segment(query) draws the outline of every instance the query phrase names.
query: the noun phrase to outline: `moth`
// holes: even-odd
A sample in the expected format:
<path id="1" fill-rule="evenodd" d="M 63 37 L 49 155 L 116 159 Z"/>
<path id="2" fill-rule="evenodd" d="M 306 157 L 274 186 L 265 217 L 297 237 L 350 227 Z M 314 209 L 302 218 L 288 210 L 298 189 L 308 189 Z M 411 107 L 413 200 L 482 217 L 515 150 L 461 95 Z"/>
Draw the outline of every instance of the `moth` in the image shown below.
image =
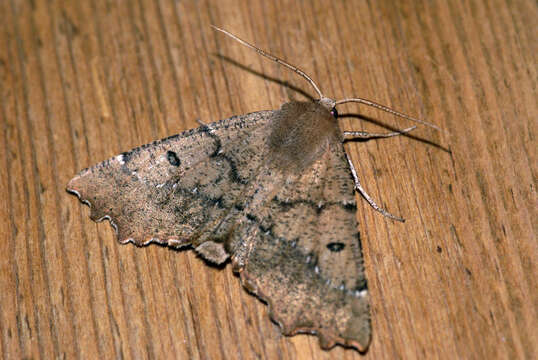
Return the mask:
<path id="1" fill-rule="evenodd" d="M 393 219 L 403 221 L 378 206 L 361 186 L 354 167 L 343 146 L 345 140 L 394 136 L 410 131 L 416 127 L 385 134 L 371 134 L 363 132 L 341 131 L 338 125 L 336 106 L 348 102 L 362 103 L 426 125 L 435 126 L 362 98 L 353 98 L 336 101 L 324 96 L 312 79 L 300 69 L 252 45 L 224 30 L 215 28 L 264 56 L 292 70 L 308 81 L 320 97 L 314 102 L 287 102 L 277 110 L 260 111 L 215 122 L 133 149 L 81 171 L 67 184 L 67 191 L 76 195 L 91 208 L 90 218 L 98 222 L 107 219 L 115 229 L 120 243 L 133 243 L 140 246 L 155 242 L 177 248 L 192 246 L 201 257 L 212 263 L 219 264 L 229 261 L 244 287 L 267 303 L 270 309 L 270 317 L 278 324 L 285 335 L 304 333 L 317 334 L 322 349 L 328 349 L 337 344 L 365 351 L 369 345 L 371 334 L 368 294 L 356 214 L 355 190 L 359 192 L 373 208 Z"/>

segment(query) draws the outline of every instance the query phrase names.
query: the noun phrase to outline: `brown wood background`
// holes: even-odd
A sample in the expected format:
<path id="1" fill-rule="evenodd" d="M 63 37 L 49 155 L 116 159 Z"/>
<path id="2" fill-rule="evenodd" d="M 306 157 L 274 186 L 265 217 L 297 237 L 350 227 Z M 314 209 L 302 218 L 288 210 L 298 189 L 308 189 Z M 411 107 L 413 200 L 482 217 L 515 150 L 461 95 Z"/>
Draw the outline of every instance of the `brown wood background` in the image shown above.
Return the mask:
<path id="1" fill-rule="evenodd" d="M 373 339 L 365 358 L 527 359 L 538 358 L 538 243 L 536 237 L 538 6 L 532 0 L 394 1 L 201 1 L 145 0 L 119 1 L 2 0 L 0 36 L 0 357 L 5 358 L 108 358 L 297 359 L 362 358 L 356 351 L 339 348 L 322 352 L 314 336 L 283 337 L 268 317 L 266 306 L 243 290 L 230 268 L 218 269 L 207 266 L 191 251 L 172 251 L 162 247 L 119 246 L 109 225 L 90 222 L 88 209 L 64 191 L 66 182 L 79 170 L 138 145 L 197 126 L 196 119 L 208 122 L 256 110 L 276 108 L 291 96 L 301 98 L 301 94 L 282 85 L 281 81 L 313 95 L 313 91 L 302 79 L 210 29 L 209 24 L 219 25 L 304 68 L 330 97 L 363 96 L 433 122 L 446 130 L 443 134 L 422 126 L 410 136 L 347 145 L 366 189 L 390 210 L 407 218 L 406 224 L 388 221 L 360 200 L 358 215 L 372 303 Z M 406 127 L 409 123 L 361 106 L 345 105 L 339 112 L 356 115 L 342 119 L 341 128 L 372 131 Z"/>

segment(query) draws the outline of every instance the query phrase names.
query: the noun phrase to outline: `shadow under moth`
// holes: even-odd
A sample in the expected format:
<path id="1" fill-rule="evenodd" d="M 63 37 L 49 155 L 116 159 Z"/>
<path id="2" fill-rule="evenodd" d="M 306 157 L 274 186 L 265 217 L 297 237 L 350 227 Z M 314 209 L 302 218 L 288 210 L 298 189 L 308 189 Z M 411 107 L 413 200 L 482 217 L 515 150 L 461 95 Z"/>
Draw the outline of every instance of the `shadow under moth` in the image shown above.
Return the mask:
<path id="1" fill-rule="evenodd" d="M 268 303 L 271 318 L 278 324 L 285 335 L 304 333 L 316 334 L 324 350 L 339 344 L 365 351 L 369 345 L 371 334 L 368 293 L 356 215 L 355 191 L 359 191 L 372 207 L 391 218 L 402 221 L 379 207 L 362 188 L 353 165 L 343 148 L 344 140 L 394 136 L 410 131 L 413 127 L 395 133 L 373 134 L 339 130 L 335 106 L 348 102 L 362 103 L 410 120 L 436 127 L 365 99 L 355 98 L 336 101 L 324 96 L 311 78 L 298 68 L 259 49 L 222 29 L 215 28 L 264 56 L 292 70 L 307 80 L 319 95 L 319 99 L 311 102 L 287 102 L 277 110 L 260 111 L 215 122 L 136 148 L 83 170 L 68 183 L 67 189 L 91 208 L 90 219 L 97 221 L 108 219 L 116 231 L 119 242 L 145 245 L 154 242 L 177 248 L 192 246 L 201 257 L 215 264 L 221 264 L 229 260 L 244 287 Z"/>

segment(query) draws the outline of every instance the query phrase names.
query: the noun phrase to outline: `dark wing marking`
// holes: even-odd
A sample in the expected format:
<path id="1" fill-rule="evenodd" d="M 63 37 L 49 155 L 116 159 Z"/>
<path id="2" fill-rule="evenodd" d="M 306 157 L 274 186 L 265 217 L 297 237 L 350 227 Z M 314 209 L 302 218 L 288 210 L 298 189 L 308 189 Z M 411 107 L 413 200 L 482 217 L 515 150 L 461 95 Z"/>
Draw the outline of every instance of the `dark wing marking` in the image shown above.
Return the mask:
<path id="1" fill-rule="evenodd" d="M 239 235 L 231 239 L 232 244 L 237 244 L 232 259 L 236 270 L 240 272 L 244 286 L 265 300 L 271 308 L 271 316 L 282 328 L 284 333 L 289 335 L 300 332 L 317 333 L 322 348 L 329 348 L 338 343 L 365 351 L 370 341 L 370 322 L 367 287 L 356 218 L 356 207 L 353 183 L 342 145 L 332 142 L 324 154 L 306 171 L 292 180 L 288 177 L 279 178 L 274 173 L 270 183 L 263 184 L 263 178 L 252 183 L 261 184 L 258 193 L 263 192 L 264 201 L 250 202 L 244 210 L 243 226 Z M 268 172 L 261 177 L 270 177 Z"/>
<path id="2" fill-rule="evenodd" d="M 138 245 L 143 245 L 153 241 L 179 247 L 193 242 L 203 229 L 233 209 L 236 199 L 256 172 L 251 169 L 260 167 L 261 159 L 256 153 L 259 147 L 258 141 L 262 140 L 273 111 L 261 111 L 241 116 L 237 116 L 194 129 L 136 148 L 84 170 L 69 182 L 67 189 L 91 207 L 90 217 L 97 222 L 107 218 L 115 228 L 120 242 L 132 242 Z M 219 250 L 207 247 L 207 251 Z"/>

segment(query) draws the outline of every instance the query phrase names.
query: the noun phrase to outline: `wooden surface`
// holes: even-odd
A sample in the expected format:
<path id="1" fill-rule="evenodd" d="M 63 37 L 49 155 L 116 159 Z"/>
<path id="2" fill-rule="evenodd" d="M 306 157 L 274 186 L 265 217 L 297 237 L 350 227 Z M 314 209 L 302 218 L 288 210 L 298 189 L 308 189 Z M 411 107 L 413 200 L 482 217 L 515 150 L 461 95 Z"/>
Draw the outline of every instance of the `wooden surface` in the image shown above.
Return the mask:
<path id="1" fill-rule="evenodd" d="M 31 358 L 103 358 L 302 359 L 363 358 L 358 352 L 337 347 L 328 352 L 321 351 L 314 336 L 283 337 L 268 317 L 266 306 L 243 290 L 230 268 L 210 268 L 191 251 L 172 251 L 163 247 L 119 246 L 108 223 L 95 224 L 88 218 L 89 210 L 65 192 L 65 184 L 79 170 L 138 145 L 197 126 L 196 118 L 208 122 L 242 113 L 275 108 L 290 97 L 302 98 L 300 91 L 315 95 L 302 79 L 210 29 L 209 24 L 217 24 L 305 69 L 330 97 L 363 96 L 435 123 L 445 130 L 443 134 L 422 126 L 410 136 L 346 145 L 364 185 L 375 199 L 408 220 L 404 225 L 385 219 L 361 200 L 358 213 L 372 306 L 373 341 L 364 358 L 525 359 L 538 358 L 538 264 L 536 181 L 538 10 L 536 2 L 528 0 L 456 1 L 341 1 L 313 2 L 132 0 L 88 1 L 0 0 L 0 226 L 0 357 L 6 359 Z M 354 115 L 341 120 L 342 129 L 374 131 L 407 127 L 409 123 L 361 106 L 345 105 L 339 112 Z"/>

